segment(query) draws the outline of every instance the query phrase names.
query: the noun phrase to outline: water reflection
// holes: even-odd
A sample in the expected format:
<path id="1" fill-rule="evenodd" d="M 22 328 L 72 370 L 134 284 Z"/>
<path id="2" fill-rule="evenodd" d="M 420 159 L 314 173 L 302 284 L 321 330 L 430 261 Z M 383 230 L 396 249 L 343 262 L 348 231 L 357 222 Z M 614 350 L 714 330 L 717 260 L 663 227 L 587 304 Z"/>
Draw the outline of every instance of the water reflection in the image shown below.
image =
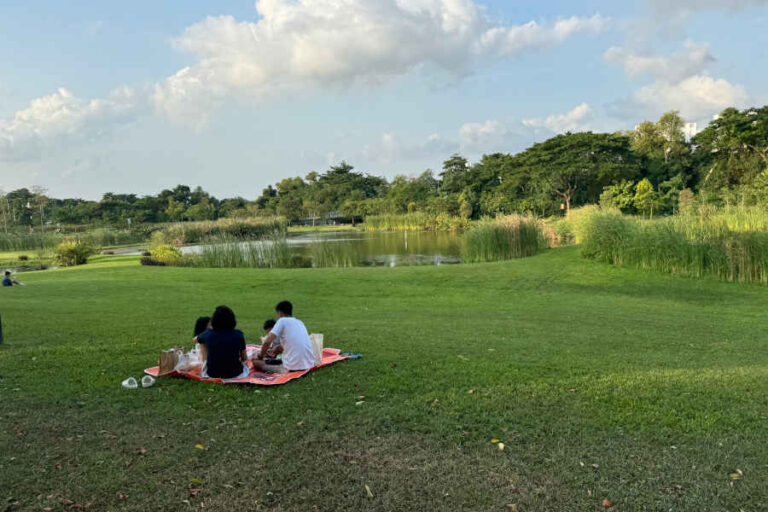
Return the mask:
<path id="1" fill-rule="evenodd" d="M 460 263 L 461 246 L 459 235 L 446 232 L 372 232 L 351 231 L 347 232 L 314 232 L 289 235 L 287 239 L 288 246 L 291 252 L 305 260 L 310 266 L 380 266 L 384 267 L 455 264 Z M 184 254 L 195 254 L 201 252 L 201 246 L 189 246 L 181 249 Z M 257 241 L 259 242 L 243 242 L 243 245 L 256 244 L 267 244 L 272 242 Z"/>

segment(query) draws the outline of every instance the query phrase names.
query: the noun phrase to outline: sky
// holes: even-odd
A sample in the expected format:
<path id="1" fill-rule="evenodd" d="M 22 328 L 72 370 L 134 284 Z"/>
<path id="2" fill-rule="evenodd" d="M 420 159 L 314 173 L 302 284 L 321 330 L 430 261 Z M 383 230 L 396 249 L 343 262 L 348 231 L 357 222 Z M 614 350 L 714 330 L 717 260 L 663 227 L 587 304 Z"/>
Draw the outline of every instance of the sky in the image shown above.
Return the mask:
<path id="1" fill-rule="evenodd" d="M 24 1 L 0 0 L 0 191 L 42 185 L 52 196 L 97 199 L 107 192 L 153 194 L 181 183 L 204 188 L 218 197 L 240 196 L 254 200 L 268 184 L 347 161 L 360 171 L 392 178 L 399 173 L 414 177 L 429 168 L 438 173 L 444 160 L 458 152 L 473 161 L 490 152 L 515 153 L 561 132 L 586 130 L 599 131 L 629 130 L 672 109 L 702 129 L 723 108 L 768 105 L 768 0 L 632 0 L 623 2 L 596 0 L 244 0 Z"/>

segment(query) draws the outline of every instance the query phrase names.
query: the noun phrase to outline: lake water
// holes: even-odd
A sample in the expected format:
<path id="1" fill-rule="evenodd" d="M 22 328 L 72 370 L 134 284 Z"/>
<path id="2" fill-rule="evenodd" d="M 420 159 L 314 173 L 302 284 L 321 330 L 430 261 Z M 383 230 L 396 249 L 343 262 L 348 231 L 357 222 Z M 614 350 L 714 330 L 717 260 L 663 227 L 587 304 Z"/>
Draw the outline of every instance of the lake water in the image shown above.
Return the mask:
<path id="1" fill-rule="evenodd" d="M 295 234 L 290 234 L 287 239 L 288 246 L 292 252 L 311 260 L 313 244 L 322 244 L 334 251 L 342 252 L 352 258 L 357 266 L 386 266 L 439 265 L 460 263 L 461 243 L 459 235 L 446 232 L 375 232 L 349 231 L 347 232 L 314 232 Z M 188 246 L 181 249 L 184 254 L 192 254 L 200 252 L 201 246 Z M 257 244 L 270 243 L 255 241 L 244 244 Z"/>

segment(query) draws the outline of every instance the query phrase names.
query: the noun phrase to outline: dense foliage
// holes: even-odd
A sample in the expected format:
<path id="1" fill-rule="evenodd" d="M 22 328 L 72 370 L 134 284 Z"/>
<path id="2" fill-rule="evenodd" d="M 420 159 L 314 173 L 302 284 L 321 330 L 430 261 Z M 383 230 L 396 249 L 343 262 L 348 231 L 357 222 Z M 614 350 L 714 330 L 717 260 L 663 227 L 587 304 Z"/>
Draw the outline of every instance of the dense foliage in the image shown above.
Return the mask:
<path id="1" fill-rule="evenodd" d="M 240 197 L 220 200 L 201 189 L 181 185 L 154 196 L 106 193 L 100 201 L 48 198 L 43 189 L 19 189 L 0 196 L 0 228 L 7 233 L 21 227 L 42 230 L 51 225 L 82 224 L 130 225 L 173 221 L 207 221 L 228 217 L 281 216 L 290 221 L 305 219 L 342 218 L 355 221 L 370 216 L 387 216 L 418 212 L 429 215 L 474 219 L 502 214 L 529 213 L 547 217 L 588 203 L 614 207 L 624 212 L 649 216 L 672 213 L 680 207 L 693 204 L 697 193 L 701 202 L 718 205 L 765 203 L 768 198 L 768 106 L 743 110 L 727 109 L 691 140 L 684 135 L 684 122 L 676 112 L 665 113 L 657 122 L 646 121 L 629 133 L 566 133 L 537 144 L 518 154 L 490 154 L 471 164 L 459 154 L 446 159 L 438 176 L 429 169 L 418 176 L 399 175 L 391 180 L 358 172 L 344 161 L 323 173 L 311 172 L 304 177 L 287 178 L 264 189 L 253 202 Z"/>

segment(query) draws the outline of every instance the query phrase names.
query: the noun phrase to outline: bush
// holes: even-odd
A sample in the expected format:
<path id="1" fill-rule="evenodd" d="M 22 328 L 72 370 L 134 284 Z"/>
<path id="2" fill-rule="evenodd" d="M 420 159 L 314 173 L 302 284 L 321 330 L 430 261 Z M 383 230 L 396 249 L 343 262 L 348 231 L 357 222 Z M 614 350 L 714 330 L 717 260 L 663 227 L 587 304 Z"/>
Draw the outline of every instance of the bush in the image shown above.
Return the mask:
<path id="1" fill-rule="evenodd" d="M 166 266 L 166 263 L 161 262 L 153 259 L 153 258 L 146 256 L 141 258 L 140 263 L 141 265 L 146 266 Z"/>
<path id="2" fill-rule="evenodd" d="M 158 262 L 171 265 L 177 263 L 181 260 L 182 256 L 178 249 L 170 245 L 158 245 L 151 250 L 150 254 L 152 259 Z"/>
<path id="3" fill-rule="evenodd" d="M 87 263 L 88 258 L 96 252 L 94 247 L 87 242 L 79 240 L 66 240 L 58 245 L 55 251 L 55 261 L 62 266 L 72 266 L 81 265 Z"/>
<path id="4" fill-rule="evenodd" d="M 18 258 L 19 261 L 28 261 L 29 259 L 30 258 L 26 255 L 20 255 Z"/>

